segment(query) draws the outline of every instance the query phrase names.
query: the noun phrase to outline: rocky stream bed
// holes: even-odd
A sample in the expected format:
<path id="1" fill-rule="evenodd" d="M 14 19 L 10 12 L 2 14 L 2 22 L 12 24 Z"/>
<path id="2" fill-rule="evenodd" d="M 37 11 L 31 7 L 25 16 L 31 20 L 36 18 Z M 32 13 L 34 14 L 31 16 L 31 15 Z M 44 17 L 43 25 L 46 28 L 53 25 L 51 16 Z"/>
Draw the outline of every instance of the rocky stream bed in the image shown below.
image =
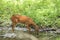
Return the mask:
<path id="1" fill-rule="evenodd" d="M 39 34 L 40 35 L 37 35 L 34 33 L 34 29 L 31 29 L 32 33 L 30 35 L 27 31 L 28 29 L 27 28 L 23 28 L 17 27 L 16 26 L 15 31 L 16 32 L 12 33 L 11 27 L 6 28 L 8 27 L 6 27 L 2 28 L 4 27 L 0 27 L 0 40 L 60 40 L 60 29 L 54 30 L 52 32 L 52 29 L 48 29 L 50 30 L 46 29 L 42 30 L 43 29 L 38 30 L 40 31 Z"/>

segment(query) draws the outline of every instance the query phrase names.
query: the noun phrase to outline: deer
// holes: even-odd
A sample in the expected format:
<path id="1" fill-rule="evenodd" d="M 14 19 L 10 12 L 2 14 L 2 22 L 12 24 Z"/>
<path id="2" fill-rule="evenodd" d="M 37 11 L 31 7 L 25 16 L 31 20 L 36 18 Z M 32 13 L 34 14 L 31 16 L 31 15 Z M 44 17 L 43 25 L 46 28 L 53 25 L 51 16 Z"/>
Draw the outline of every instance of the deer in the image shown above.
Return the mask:
<path id="1" fill-rule="evenodd" d="M 30 32 L 31 28 L 32 25 L 36 32 L 40 31 L 39 30 L 38 24 L 37 26 L 36 23 L 32 20 L 33 19 L 27 16 L 17 14 L 13 14 L 15 15 L 12 15 L 11 19 L 12 23 L 12 30 L 14 33 L 14 26 L 15 28 L 16 24 L 21 23 L 25 24 L 29 32 Z"/>

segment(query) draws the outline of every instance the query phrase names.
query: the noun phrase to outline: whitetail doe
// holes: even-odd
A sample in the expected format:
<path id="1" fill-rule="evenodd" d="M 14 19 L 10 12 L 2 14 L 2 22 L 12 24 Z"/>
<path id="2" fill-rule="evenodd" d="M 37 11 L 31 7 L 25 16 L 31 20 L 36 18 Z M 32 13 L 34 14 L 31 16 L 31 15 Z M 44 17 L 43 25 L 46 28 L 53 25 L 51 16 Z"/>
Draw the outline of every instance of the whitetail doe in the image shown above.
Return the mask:
<path id="1" fill-rule="evenodd" d="M 21 23 L 25 24 L 28 29 L 29 33 L 31 29 L 30 29 L 32 25 L 35 29 L 35 31 L 39 32 L 37 31 L 39 31 L 39 27 L 36 25 L 32 19 L 26 16 L 15 14 L 16 15 L 12 15 L 11 19 L 12 23 L 12 30 L 14 33 L 14 27 L 15 27 L 17 23 Z"/>

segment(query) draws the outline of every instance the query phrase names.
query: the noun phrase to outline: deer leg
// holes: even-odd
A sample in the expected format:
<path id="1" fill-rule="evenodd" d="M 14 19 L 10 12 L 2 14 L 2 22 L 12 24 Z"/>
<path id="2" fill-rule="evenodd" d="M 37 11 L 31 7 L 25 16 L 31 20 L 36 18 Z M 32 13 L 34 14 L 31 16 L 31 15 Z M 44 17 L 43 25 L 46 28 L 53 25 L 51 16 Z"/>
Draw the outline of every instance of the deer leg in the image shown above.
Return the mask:
<path id="1" fill-rule="evenodd" d="M 16 25 L 16 23 L 12 23 L 12 32 L 14 32 L 14 28 Z"/>
<path id="2" fill-rule="evenodd" d="M 31 30 L 29 25 L 26 25 L 27 29 L 28 27 L 28 32 L 31 33 L 30 30 Z"/>

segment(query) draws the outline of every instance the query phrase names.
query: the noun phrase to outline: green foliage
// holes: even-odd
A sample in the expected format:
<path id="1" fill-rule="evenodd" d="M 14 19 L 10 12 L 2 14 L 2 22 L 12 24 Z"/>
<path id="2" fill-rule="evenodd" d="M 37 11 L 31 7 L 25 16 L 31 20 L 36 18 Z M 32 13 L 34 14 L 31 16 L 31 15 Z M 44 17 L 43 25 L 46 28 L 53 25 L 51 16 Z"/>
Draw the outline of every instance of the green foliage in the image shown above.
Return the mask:
<path id="1" fill-rule="evenodd" d="M 14 14 L 19 14 L 28 16 L 32 18 L 35 22 L 37 24 L 40 26 L 46 26 L 57 27 L 55 26 L 60 27 L 59 23 L 60 25 L 60 17 L 59 19 L 60 15 L 59 12 L 60 14 L 60 0 L 0 0 L 0 21 L 10 21 L 10 17 Z"/>

